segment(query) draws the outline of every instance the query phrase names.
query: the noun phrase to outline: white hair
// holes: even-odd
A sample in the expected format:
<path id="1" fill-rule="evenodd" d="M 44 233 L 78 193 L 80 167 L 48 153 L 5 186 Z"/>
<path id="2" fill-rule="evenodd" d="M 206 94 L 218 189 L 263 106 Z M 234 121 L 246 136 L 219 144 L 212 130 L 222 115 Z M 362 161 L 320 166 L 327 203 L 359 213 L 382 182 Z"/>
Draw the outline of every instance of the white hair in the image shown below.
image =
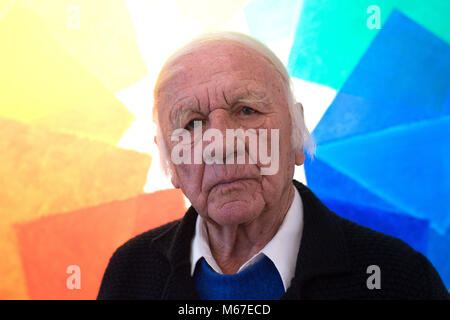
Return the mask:
<path id="1" fill-rule="evenodd" d="M 315 145 L 304 121 L 302 107 L 296 100 L 293 91 L 293 85 L 289 74 L 284 65 L 274 53 L 265 45 L 259 41 L 247 35 L 235 32 L 211 32 L 198 36 L 179 49 L 168 58 L 161 70 L 156 83 L 154 91 L 154 97 L 153 120 L 157 128 L 156 139 L 160 152 L 161 162 L 161 166 L 165 174 L 170 177 L 172 172 L 171 171 L 170 155 L 165 141 L 162 137 L 162 130 L 159 124 L 158 110 L 158 106 L 157 102 L 159 94 L 159 88 L 163 87 L 164 83 L 170 80 L 175 74 L 183 69 L 180 65 L 175 65 L 175 61 L 212 42 L 223 41 L 233 42 L 254 50 L 260 54 L 272 64 L 281 77 L 284 84 L 292 126 L 291 140 L 292 146 L 305 149 L 310 156 L 313 156 L 315 151 Z"/>

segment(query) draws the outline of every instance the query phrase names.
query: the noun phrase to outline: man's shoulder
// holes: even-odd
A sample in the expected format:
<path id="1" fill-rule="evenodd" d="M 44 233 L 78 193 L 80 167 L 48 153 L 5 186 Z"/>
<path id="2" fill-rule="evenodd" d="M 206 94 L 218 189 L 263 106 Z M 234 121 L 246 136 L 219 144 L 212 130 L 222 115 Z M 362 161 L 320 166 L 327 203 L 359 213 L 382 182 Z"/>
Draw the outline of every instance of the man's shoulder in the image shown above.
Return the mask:
<path id="1" fill-rule="evenodd" d="M 98 299 L 157 299 L 161 295 L 164 284 L 170 270 L 170 264 L 164 253 L 168 250 L 172 238 L 181 220 L 176 220 L 138 235 L 127 241 L 116 250 L 110 259 L 104 274 L 99 292 Z"/>
<path id="2" fill-rule="evenodd" d="M 351 270 L 369 277 L 375 270 L 379 270 L 383 285 L 385 289 L 391 289 L 391 292 L 396 292 L 400 288 L 411 293 L 413 298 L 449 298 L 441 279 L 438 273 L 428 259 L 420 252 L 416 250 L 403 240 L 374 230 L 363 226 L 332 213 L 335 217 L 342 229 L 347 247 Z"/>
<path id="3" fill-rule="evenodd" d="M 320 233 L 324 230 L 332 231 L 334 237 L 336 237 L 339 242 L 342 238 L 345 245 L 335 248 L 344 248 L 352 266 L 377 264 L 375 262 L 389 266 L 389 270 L 397 269 L 401 269 L 407 272 L 425 263 L 426 258 L 404 241 L 400 239 L 366 227 L 342 217 L 332 211 L 323 203 L 317 197 L 311 190 L 301 183 L 294 181 L 294 184 L 300 192 L 305 203 L 314 215 L 320 215 L 319 221 L 316 217 L 315 220 L 314 228 L 320 229 Z M 327 226 L 323 229 L 322 224 L 327 223 Z"/>
<path id="4" fill-rule="evenodd" d="M 125 254 L 144 252 L 148 252 L 150 248 L 165 250 L 170 246 L 170 243 L 177 228 L 181 221 L 181 218 L 167 223 L 158 227 L 154 228 L 135 236 L 127 241 L 123 244 L 115 251 L 114 256 Z"/>
<path id="5" fill-rule="evenodd" d="M 156 269 L 165 268 L 168 263 L 166 254 L 171 246 L 172 240 L 177 228 L 181 220 L 176 220 L 147 231 L 132 238 L 117 248 L 110 259 L 108 268 L 112 269 L 116 273 L 127 273 L 133 270 L 135 274 L 152 272 Z"/>
<path id="6" fill-rule="evenodd" d="M 392 260 L 392 255 L 396 256 L 400 255 L 404 257 L 415 256 L 418 252 L 407 243 L 400 239 L 364 226 L 340 216 L 333 212 L 331 213 L 335 218 L 342 230 L 349 250 L 356 254 L 364 254 L 379 255 L 385 257 L 389 260 Z"/>

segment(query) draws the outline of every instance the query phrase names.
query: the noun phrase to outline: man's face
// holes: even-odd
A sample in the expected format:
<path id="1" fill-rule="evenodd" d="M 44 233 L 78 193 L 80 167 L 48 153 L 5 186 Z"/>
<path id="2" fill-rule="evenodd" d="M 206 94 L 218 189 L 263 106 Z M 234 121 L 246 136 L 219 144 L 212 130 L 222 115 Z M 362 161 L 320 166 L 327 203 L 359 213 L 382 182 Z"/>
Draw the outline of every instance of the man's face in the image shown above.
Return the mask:
<path id="1" fill-rule="evenodd" d="M 207 164 L 203 161 L 199 164 L 173 164 L 173 182 L 176 187 L 180 187 L 200 215 L 212 222 L 222 225 L 232 225 L 249 223 L 260 216 L 283 208 L 282 201 L 286 201 L 285 196 L 292 187 L 292 179 L 296 156 L 302 154 L 299 145 L 295 153 L 291 145 L 291 121 L 284 87 L 280 75 L 268 61 L 254 50 L 229 42 L 214 42 L 178 59 L 174 66 L 181 66 L 183 70 L 178 72 L 161 87 L 158 94 L 159 121 L 166 144 L 170 152 L 178 142 L 170 140 L 174 130 L 182 128 L 194 133 L 194 121 L 200 121 L 203 131 L 213 128 L 222 132 L 224 138 L 223 145 L 225 149 L 226 129 L 254 129 L 259 136 L 260 129 L 267 129 L 268 142 L 267 147 L 269 156 L 273 152 L 279 152 L 279 170 L 274 175 L 261 175 L 261 168 L 268 166 L 260 163 L 248 164 L 249 140 L 245 142 L 246 164 Z M 279 129 L 279 150 L 271 150 L 271 129 Z M 203 142 L 203 149 L 207 146 L 208 142 Z M 224 150 L 224 156 L 230 150 Z"/>

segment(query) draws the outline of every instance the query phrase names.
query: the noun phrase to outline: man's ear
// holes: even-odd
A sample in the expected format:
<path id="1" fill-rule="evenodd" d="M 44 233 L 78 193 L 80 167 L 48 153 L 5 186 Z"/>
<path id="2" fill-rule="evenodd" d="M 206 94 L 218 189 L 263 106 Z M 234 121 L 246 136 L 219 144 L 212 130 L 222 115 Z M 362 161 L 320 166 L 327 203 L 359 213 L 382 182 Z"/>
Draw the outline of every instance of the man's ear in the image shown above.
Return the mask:
<path id="1" fill-rule="evenodd" d="M 176 172 L 172 166 L 170 169 L 170 172 L 171 182 L 175 189 L 176 187 L 176 189 L 180 188 L 180 185 L 178 176 Z M 158 144 L 158 140 L 155 134 L 154 138 L 154 142 L 159 148 Z"/>
<path id="2" fill-rule="evenodd" d="M 171 182 L 176 189 L 180 188 L 180 183 L 179 178 L 176 171 L 172 166 L 171 168 L 170 173 L 171 178 Z"/>
<path id="3" fill-rule="evenodd" d="M 303 146 L 299 146 L 301 147 L 296 147 L 294 151 L 295 159 L 295 163 L 296 165 L 300 166 L 304 163 L 305 159 L 305 154 L 303 150 Z M 303 120 L 304 118 L 303 105 L 299 102 L 296 103 L 295 104 L 295 108 L 298 108 L 298 111 Z"/>
<path id="4" fill-rule="evenodd" d="M 296 150 L 294 150 L 295 156 L 295 164 L 299 166 L 300 166 L 304 163 L 305 159 L 305 154 L 302 147 L 298 147 L 300 148 L 296 148 Z"/>
<path id="5" fill-rule="evenodd" d="M 299 102 L 297 102 L 296 105 L 296 107 L 299 107 L 301 112 L 302 117 L 304 117 L 304 110 L 302 104 Z"/>
<path id="6" fill-rule="evenodd" d="M 178 179 L 173 176 L 171 178 L 172 185 L 173 183 L 174 188 L 179 189 L 180 187 L 180 183 L 179 185 Z"/>

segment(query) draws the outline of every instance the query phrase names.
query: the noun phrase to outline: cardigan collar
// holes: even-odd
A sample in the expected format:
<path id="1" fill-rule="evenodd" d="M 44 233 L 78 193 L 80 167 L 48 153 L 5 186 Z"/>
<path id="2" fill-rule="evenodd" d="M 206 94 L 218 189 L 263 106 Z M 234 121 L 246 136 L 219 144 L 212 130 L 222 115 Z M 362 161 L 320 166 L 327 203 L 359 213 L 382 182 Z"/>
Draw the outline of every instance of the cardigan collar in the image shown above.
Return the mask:
<path id="1" fill-rule="evenodd" d="M 304 222 L 303 233 L 298 256 L 296 269 L 294 278 L 291 283 L 291 286 L 283 297 L 283 299 L 300 299 L 304 298 L 304 287 L 307 282 L 317 276 L 337 274 L 344 273 L 350 269 L 350 260 L 345 240 L 345 235 L 339 223 L 340 217 L 330 210 L 313 194 L 311 190 L 301 183 L 294 180 L 293 183 L 299 191 L 303 202 L 304 210 Z"/>
<path id="2" fill-rule="evenodd" d="M 303 203 L 304 217 L 303 233 L 300 246 L 295 273 L 290 286 L 282 299 L 300 299 L 304 297 L 303 288 L 310 279 L 320 275 L 328 275 L 346 272 L 349 268 L 349 257 L 345 242 L 344 234 L 338 222 L 339 217 L 328 209 L 306 186 L 299 182 L 293 180 L 294 185 L 299 192 Z M 161 299 L 199 299 L 194 281 L 190 274 L 190 254 L 191 242 L 194 236 L 197 213 L 194 208 L 190 207 L 179 224 L 175 225 L 175 236 L 171 238 L 169 230 L 153 240 L 152 245 L 155 249 L 169 247 L 169 250 L 160 251 L 169 261 L 171 268 Z"/>

